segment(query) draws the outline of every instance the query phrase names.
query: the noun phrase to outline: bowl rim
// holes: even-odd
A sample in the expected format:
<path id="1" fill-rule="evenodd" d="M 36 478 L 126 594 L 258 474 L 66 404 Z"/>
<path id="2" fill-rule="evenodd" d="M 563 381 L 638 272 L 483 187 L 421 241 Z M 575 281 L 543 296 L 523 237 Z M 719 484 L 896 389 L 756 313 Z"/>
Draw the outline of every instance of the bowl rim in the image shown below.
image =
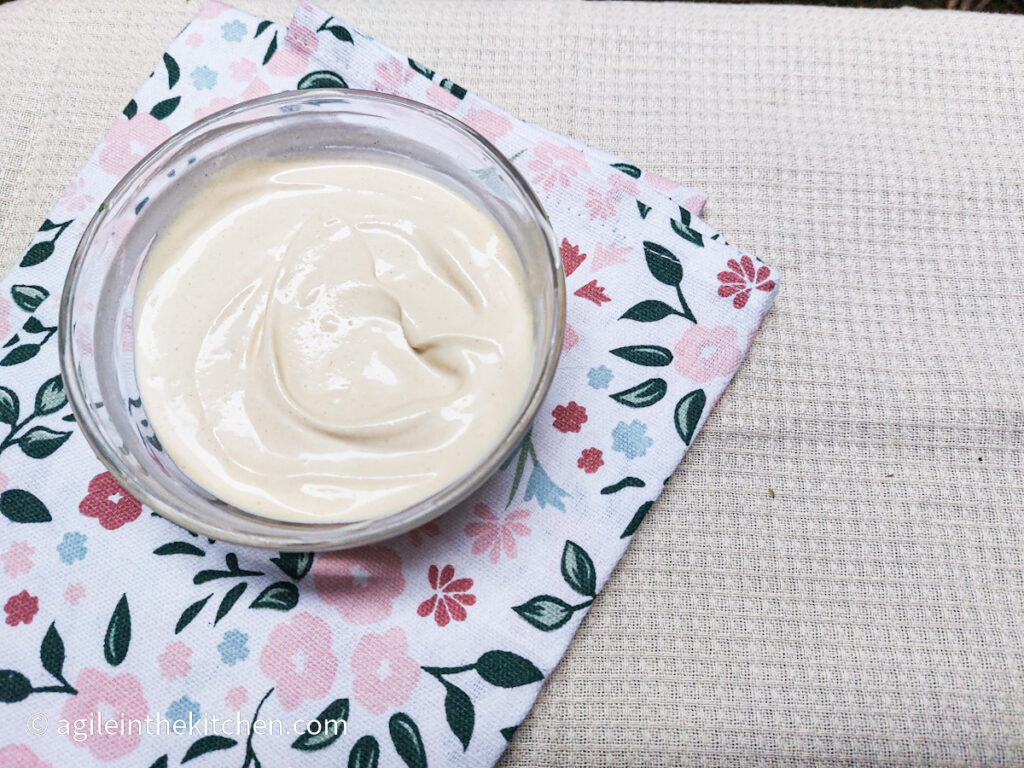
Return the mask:
<path id="1" fill-rule="evenodd" d="M 530 184 L 499 149 L 472 127 L 433 106 L 402 97 L 361 89 L 318 88 L 285 91 L 249 100 L 221 109 L 179 130 L 148 153 L 119 180 L 98 207 L 81 236 L 70 261 L 61 296 L 58 321 L 58 349 L 60 369 L 71 410 L 90 449 L 125 490 L 157 514 L 197 534 L 229 543 L 286 551 L 319 551 L 350 548 L 388 539 L 421 526 L 456 507 L 494 475 L 528 433 L 553 380 L 562 350 L 566 317 L 566 290 L 560 251 L 547 213 Z M 88 267 L 93 241 L 100 227 L 147 173 L 164 158 L 175 153 L 226 118 L 268 107 L 323 101 L 334 102 L 383 102 L 415 111 L 475 141 L 507 175 L 524 199 L 547 246 L 548 264 L 556 293 L 551 336 L 547 341 L 540 374 L 503 438 L 464 474 L 416 503 L 385 516 L 355 521 L 308 522 L 276 519 L 252 513 L 227 502 L 198 483 L 199 487 L 234 513 L 267 528 L 260 535 L 217 525 L 192 512 L 179 496 L 175 505 L 154 494 L 118 457 L 118 451 L 93 417 L 78 364 L 73 331 L 75 294 Z"/>

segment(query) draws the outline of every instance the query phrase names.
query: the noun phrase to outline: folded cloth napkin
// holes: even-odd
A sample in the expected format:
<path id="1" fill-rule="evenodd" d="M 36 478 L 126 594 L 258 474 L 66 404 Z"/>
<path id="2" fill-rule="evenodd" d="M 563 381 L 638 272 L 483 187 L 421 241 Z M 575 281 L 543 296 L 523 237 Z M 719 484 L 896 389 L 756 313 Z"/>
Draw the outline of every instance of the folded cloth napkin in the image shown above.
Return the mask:
<path id="1" fill-rule="evenodd" d="M 776 292 L 776 276 L 760 261 L 733 248 L 698 216 L 704 199 L 700 193 L 510 116 L 426 67 L 398 55 L 337 18 L 303 4 L 288 30 L 216 2 L 206 4 L 167 52 L 60 201 L 0 290 L 0 469 L 4 622 L 0 634 L 0 765 L 214 765 L 487 766 L 496 761 L 636 530 L 736 370 Z M 56 311 L 68 262 L 86 223 L 121 175 L 163 139 L 213 110 L 272 91 L 327 85 L 383 90 L 434 104 L 475 127 L 510 157 L 533 186 L 549 214 L 561 246 L 569 296 L 564 351 L 556 378 L 531 432 L 500 472 L 464 506 L 398 539 L 359 549 L 315 556 L 246 549 L 199 538 L 150 513 L 120 488 L 91 452 L 70 416 L 57 366 Z"/>

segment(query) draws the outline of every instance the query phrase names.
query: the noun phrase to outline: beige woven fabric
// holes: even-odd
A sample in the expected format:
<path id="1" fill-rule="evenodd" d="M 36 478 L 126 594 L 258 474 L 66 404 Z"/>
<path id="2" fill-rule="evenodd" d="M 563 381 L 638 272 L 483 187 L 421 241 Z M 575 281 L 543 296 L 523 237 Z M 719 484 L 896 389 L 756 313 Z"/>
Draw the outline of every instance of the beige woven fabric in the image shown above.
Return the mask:
<path id="1" fill-rule="evenodd" d="M 711 222 L 780 270 L 783 289 L 750 356 L 608 586 L 505 757 L 505 766 L 858 765 L 1019 765 L 1024 763 L 1024 31 L 1024 18 L 931 12 L 637 3 L 432 3 L 321 0 L 322 5 L 514 112 L 709 191 Z M 18 0 L 0 9 L 0 264 L 9 265 L 174 34 L 196 12 L 198 1 Z M 237 0 L 247 10 L 286 22 L 294 0 Z"/>

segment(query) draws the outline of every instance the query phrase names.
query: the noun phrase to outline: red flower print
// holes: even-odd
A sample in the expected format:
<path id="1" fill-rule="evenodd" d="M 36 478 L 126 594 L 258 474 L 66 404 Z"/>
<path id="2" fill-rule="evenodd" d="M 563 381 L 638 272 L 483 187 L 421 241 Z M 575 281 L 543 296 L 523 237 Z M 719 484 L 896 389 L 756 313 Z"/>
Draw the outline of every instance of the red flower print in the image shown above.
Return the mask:
<path id="1" fill-rule="evenodd" d="M 581 254 L 579 246 L 570 244 L 567 239 L 563 238 L 560 247 L 560 255 L 563 265 L 563 269 L 565 276 L 571 275 L 580 265 L 586 258 L 587 254 Z"/>
<path id="2" fill-rule="evenodd" d="M 603 287 L 599 286 L 596 280 L 593 280 L 575 291 L 574 295 L 587 299 L 599 306 L 603 303 L 611 301 L 610 297 L 607 296 Z"/>
<path id="3" fill-rule="evenodd" d="M 431 521 L 409 532 L 408 536 L 411 544 L 415 547 L 420 547 L 424 540 L 423 536 L 437 537 L 441 531 L 438 521 Z"/>
<path id="4" fill-rule="evenodd" d="M 5 620 L 8 625 L 15 626 L 21 623 L 30 624 L 38 611 L 38 598 L 30 595 L 27 591 L 23 590 L 21 592 L 10 597 L 4 605 L 4 610 L 7 615 Z"/>
<path id="5" fill-rule="evenodd" d="M 718 273 L 717 277 L 721 284 L 718 289 L 718 296 L 727 297 L 733 296 L 733 306 L 737 309 L 743 309 L 754 289 L 768 292 L 774 289 L 776 283 L 770 278 L 770 269 L 763 265 L 756 269 L 752 258 L 747 255 L 743 255 L 738 263 L 735 259 L 731 259 L 726 263 L 729 269 Z"/>
<path id="6" fill-rule="evenodd" d="M 464 621 L 467 617 L 465 606 L 475 605 L 476 597 L 468 592 L 473 586 L 473 580 L 469 578 L 454 579 L 455 567 L 449 564 L 444 566 L 440 571 L 436 565 L 431 565 L 428 570 L 429 585 L 436 593 L 420 604 L 417 610 L 419 616 L 426 617 L 432 614 L 438 627 L 445 627 L 451 620 Z"/>
<path id="7" fill-rule="evenodd" d="M 604 465 L 602 451 L 596 448 L 589 448 L 583 450 L 577 461 L 577 466 L 585 471 L 585 473 L 590 474 L 597 472 L 600 467 Z"/>
<path id="8" fill-rule="evenodd" d="M 501 518 L 486 504 L 479 503 L 474 506 L 474 514 L 480 519 L 467 525 L 464 532 L 474 540 L 471 550 L 474 555 L 490 550 L 489 558 L 492 563 L 498 563 L 503 549 L 508 559 L 515 559 L 517 555 L 517 546 L 515 536 L 529 536 L 532 530 L 522 522 L 530 516 L 530 511 L 523 509 L 514 511 Z"/>
<path id="9" fill-rule="evenodd" d="M 553 426 L 558 430 L 564 433 L 571 432 L 580 432 L 582 424 L 586 422 L 588 417 L 585 408 L 578 405 L 575 401 L 571 401 L 566 405 L 560 405 L 555 407 L 551 413 L 554 418 Z"/>
<path id="10" fill-rule="evenodd" d="M 80 503 L 79 510 L 84 516 L 97 518 L 104 529 L 113 530 L 137 519 L 141 513 L 141 503 L 128 494 L 109 473 L 105 472 L 96 476 L 90 481 L 87 494 Z"/>

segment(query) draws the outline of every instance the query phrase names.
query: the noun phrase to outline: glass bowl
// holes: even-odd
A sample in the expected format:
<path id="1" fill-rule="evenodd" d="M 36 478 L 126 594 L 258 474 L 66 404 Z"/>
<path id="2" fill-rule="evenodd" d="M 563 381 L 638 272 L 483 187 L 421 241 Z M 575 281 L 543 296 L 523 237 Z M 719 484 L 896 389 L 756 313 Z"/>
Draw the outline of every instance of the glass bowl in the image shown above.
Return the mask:
<path id="1" fill-rule="evenodd" d="M 358 90 L 314 89 L 262 97 L 213 114 L 170 138 L 145 158 L 116 186 L 87 227 L 71 263 L 61 302 L 59 341 L 62 372 L 72 409 L 87 441 L 121 486 L 158 514 L 198 534 L 239 544 L 283 550 L 319 550 L 352 547 L 392 537 L 419 526 L 458 504 L 493 474 L 524 436 L 553 378 L 563 339 L 565 294 L 559 251 L 545 213 L 524 179 L 498 151 L 475 131 L 436 109 L 401 98 Z M 414 505 L 388 516 L 356 522 L 286 522 L 255 515 L 228 504 L 192 481 L 165 453 L 146 416 L 135 380 L 133 307 L 138 276 L 149 251 L 164 226 L 209 174 L 244 158 L 293 156 L 313 153 L 376 160 L 408 168 L 446 184 L 489 213 L 506 232 L 521 259 L 534 317 L 535 356 L 527 392 L 502 440 L 453 483 Z"/>

